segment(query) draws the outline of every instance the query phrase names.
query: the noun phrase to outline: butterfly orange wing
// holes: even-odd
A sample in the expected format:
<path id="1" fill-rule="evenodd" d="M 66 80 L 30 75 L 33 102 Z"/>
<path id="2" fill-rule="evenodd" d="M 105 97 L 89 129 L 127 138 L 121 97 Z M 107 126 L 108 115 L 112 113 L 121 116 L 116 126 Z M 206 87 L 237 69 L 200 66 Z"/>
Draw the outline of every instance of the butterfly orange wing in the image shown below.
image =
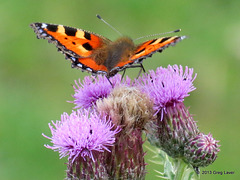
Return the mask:
<path id="1" fill-rule="evenodd" d="M 185 36 L 174 36 L 172 37 L 164 37 L 151 40 L 149 40 L 137 46 L 137 47 L 134 54 L 131 58 L 130 61 L 132 61 L 136 63 L 138 63 L 142 61 L 144 59 L 151 56 L 153 53 L 157 52 L 161 52 L 166 48 L 170 46 L 170 45 L 173 46 L 178 42 L 187 37 Z"/>
<path id="2" fill-rule="evenodd" d="M 171 45 L 173 46 L 178 42 L 187 37 L 185 36 L 174 36 L 172 37 L 164 37 L 146 41 L 136 47 L 134 53 L 128 60 L 119 62 L 114 69 L 110 73 L 114 74 L 116 71 L 120 71 L 126 68 L 132 67 L 135 64 L 141 63 L 143 59 L 148 58 L 146 57 L 151 57 L 153 53 L 158 52 L 162 52 L 163 50 Z"/>
<path id="3" fill-rule="evenodd" d="M 60 51 L 64 54 L 66 58 L 72 61 L 72 67 L 80 68 L 94 73 L 108 71 L 103 65 L 98 65 L 91 57 L 95 50 L 104 46 L 111 42 L 110 40 L 102 36 L 83 30 L 69 27 L 61 25 L 48 24 L 44 23 L 34 23 L 30 25 L 34 30 L 38 38 L 47 39 L 51 43 L 55 44 Z"/>

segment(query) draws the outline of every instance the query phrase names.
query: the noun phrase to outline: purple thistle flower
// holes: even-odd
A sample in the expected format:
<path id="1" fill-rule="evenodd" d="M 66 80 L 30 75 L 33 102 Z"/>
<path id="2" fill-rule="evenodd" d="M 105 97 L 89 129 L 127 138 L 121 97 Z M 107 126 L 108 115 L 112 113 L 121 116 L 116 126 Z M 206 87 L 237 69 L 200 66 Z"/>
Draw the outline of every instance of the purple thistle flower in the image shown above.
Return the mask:
<path id="1" fill-rule="evenodd" d="M 185 73 L 181 65 L 179 66 L 175 65 L 171 66 L 169 64 L 168 68 L 164 68 L 160 67 L 156 69 L 156 72 L 152 71 L 154 70 L 149 71 L 149 74 L 145 74 L 136 81 L 136 83 L 140 85 L 142 90 L 148 94 L 153 99 L 154 103 L 154 109 L 158 112 L 159 110 L 168 106 L 174 105 L 179 102 L 183 102 L 185 97 L 189 96 L 189 92 L 190 92 L 196 89 L 193 85 L 193 81 L 195 80 L 196 76 L 192 77 L 193 75 L 193 69 L 186 66 L 185 69 Z"/>
<path id="2" fill-rule="evenodd" d="M 147 93 L 154 102 L 154 108 L 157 121 L 153 122 L 147 129 L 149 133 L 147 136 L 151 144 L 160 148 L 170 156 L 174 158 L 184 159 L 188 163 L 194 166 L 197 173 L 198 166 L 206 166 L 215 161 L 217 152 L 219 151 L 217 143 L 210 134 L 207 136 L 200 133 L 196 123 L 190 113 L 188 108 L 186 108 L 183 102 L 185 97 L 189 96 L 189 92 L 195 90 L 193 83 L 196 77 L 193 73 L 193 69 L 185 67 L 185 72 L 182 67 L 177 65 L 171 66 L 169 64 L 168 68 L 158 68 L 155 72 L 150 70 L 149 74 L 145 74 L 135 83 L 139 85 L 143 92 Z"/>
<path id="3" fill-rule="evenodd" d="M 192 77 L 193 75 L 193 69 L 185 67 L 185 73 L 182 67 L 177 65 L 171 66 L 169 64 L 168 68 L 159 67 L 155 72 L 150 70 L 149 74 L 144 74 L 137 82 L 137 83 L 143 91 L 150 96 L 154 103 L 153 109 L 154 108 L 157 121 L 153 122 L 151 126 L 146 129 L 150 132 L 147 136 L 151 144 L 161 147 L 166 153 L 172 157 L 182 157 L 185 143 L 191 138 L 196 136 L 199 132 L 196 124 L 188 110 L 183 103 L 185 97 L 189 96 L 189 92 L 194 90 L 193 82 L 196 76 Z"/>
<path id="4" fill-rule="evenodd" d="M 121 83 L 130 86 L 131 82 L 131 81 L 127 76 L 126 79 L 121 82 L 121 75 L 119 74 L 109 79 L 111 80 L 112 86 L 106 77 L 104 76 L 93 77 L 86 76 L 83 81 L 82 83 L 80 79 L 77 81 L 79 82 L 75 81 L 76 86 L 73 86 L 75 93 L 73 96 L 76 99 L 73 101 L 69 101 L 71 102 L 75 104 L 76 104 L 75 108 L 85 108 L 92 107 L 92 105 L 95 105 L 97 100 L 100 99 L 107 97 L 115 86 L 120 84 Z"/>
<path id="5" fill-rule="evenodd" d="M 85 110 L 81 110 L 73 111 L 69 116 L 67 113 L 63 113 L 61 117 L 61 121 L 56 121 L 56 123 L 52 122 L 52 126 L 49 122 L 49 127 L 53 137 L 49 137 L 43 134 L 43 136 L 51 140 L 53 144 L 52 146 L 48 145 L 44 146 L 55 151 L 59 151 L 60 155 L 60 158 L 67 156 L 70 156 L 67 158 L 73 162 L 78 157 L 85 159 L 85 156 L 90 157 L 94 162 L 93 152 L 98 152 L 111 151 L 107 148 L 114 145 L 115 139 L 115 135 L 120 131 L 119 127 L 115 127 L 105 116 L 99 116 L 99 114 L 94 111 L 87 109 L 83 109 Z"/>

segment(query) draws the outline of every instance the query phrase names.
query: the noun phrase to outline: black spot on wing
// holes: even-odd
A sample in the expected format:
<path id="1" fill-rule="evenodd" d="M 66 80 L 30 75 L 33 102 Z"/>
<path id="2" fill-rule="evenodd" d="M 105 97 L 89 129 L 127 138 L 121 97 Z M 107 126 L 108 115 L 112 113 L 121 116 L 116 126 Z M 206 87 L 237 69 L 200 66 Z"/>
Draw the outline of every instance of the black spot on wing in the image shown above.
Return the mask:
<path id="1" fill-rule="evenodd" d="M 91 40 L 91 34 L 87 32 L 84 32 L 84 36 L 87 40 Z"/>
<path id="2" fill-rule="evenodd" d="M 56 32 L 58 29 L 58 25 L 54 25 L 48 24 L 47 27 L 48 30 L 52 32 Z"/>
<path id="3" fill-rule="evenodd" d="M 92 46 L 88 43 L 84 43 L 82 46 L 87 50 L 89 51 L 93 50 Z"/>
<path id="4" fill-rule="evenodd" d="M 152 39 L 154 40 L 150 41 L 149 45 L 154 43 L 157 39 Z"/>
<path id="5" fill-rule="evenodd" d="M 77 29 L 69 27 L 64 26 L 65 30 L 65 34 L 69 36 L 75 36 L 77 31 Z"/>
<path id="6" fill-rule="evenodd" d="M 159 43 L 162 43 L 166 41 L 172 37 L 165 37 L 164 39 L 163 37 Z"/>
<path id="7" fill-rule="evenodd" d="M 145 51 L 145 48 L 142 49 L 135 53 L 135 54 L 139 54 L 144 51 Z"/>

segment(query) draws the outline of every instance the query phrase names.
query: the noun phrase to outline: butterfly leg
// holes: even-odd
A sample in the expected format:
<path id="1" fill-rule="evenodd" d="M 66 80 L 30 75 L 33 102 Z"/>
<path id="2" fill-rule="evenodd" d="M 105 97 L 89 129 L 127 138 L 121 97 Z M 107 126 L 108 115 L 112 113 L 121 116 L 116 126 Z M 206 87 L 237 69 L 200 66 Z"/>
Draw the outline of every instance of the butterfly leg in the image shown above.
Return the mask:
<path id="1" fill-rule="evenodd" d="M 140 67 L 141 69 L 139 71 L 137 78 L 138 78 L 143 70 L 144 74 L 146 71 L 143 65 L 142 64 L 141 62 L 140 64 L 139 64 L 129 67 L 130 68 Z"/>
<path id="2" fill-rule="evenodd" d="M 121 78 L 121 83 L 123 79 L 126 71 L 126 70 L 125 68 Z"/>
<path id="3" fill-rule="evenodd" d="M 92 83 L 95 83 L 95 79 L 92 79 Z"/>
<path id="4" fill-rule="evenodd" d="M 138 78 L 143 70 L 144 74 L 146 72 L 145 69 L 141 63 L 140 64 L 134 65 L 131 66 L 126 68 L 125 70 L 124 68 L 124 71 L 122 75 L 121 82 L 125 74 L 127 68 L 136 68 L 140 67 L 141 68 L 138 74 L 137 78 Z"/>
<path id="5" fill-rule="evenodd" d="M 140 62 L 139 66 L 141 69 L 139 71 L 137 78 L 138 79 L 142 71 L 145 73 L 146 72 L 145 69 L 141 63 Z"/>
<path id="6" fill-rule="evenodd" d="M 108 76 L 105 76 L 111 85 L 113 89 L 113 85 L 110 80 Z"/>
<path id="7" fill-rule="evenodd" d="M 141 68 L 145 74 L 146 71 L 142 64 L 140 64 Z"/>

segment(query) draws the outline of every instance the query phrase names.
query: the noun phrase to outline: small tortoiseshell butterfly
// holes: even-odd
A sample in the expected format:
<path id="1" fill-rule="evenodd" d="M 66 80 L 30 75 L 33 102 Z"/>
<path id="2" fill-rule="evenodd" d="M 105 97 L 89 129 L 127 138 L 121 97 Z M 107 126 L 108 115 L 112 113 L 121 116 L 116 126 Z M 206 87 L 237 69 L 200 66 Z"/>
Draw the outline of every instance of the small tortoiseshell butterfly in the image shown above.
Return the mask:
<path id="1" fill-rule="evenodd" d="M 37 38 L 47 39 L 49 43 L 52 43 L 56 45 L 59 51 L 60 51 L 65 55 L 66 59 L 69 59 L 72 63 L 72 68 L 79 68 L 86 71 L 90 72 L 94 75 L 99 74 L 104 74 L 108 78 L 123 70 L 130 67 L 142 67 L 142 60 L 146 58 L 151 56 L 154 52 L 160 52 L 170 45 L 174 45 L 181 40 L 185 38 L 185 36 L 181 36 L 163 37 L 149 40 L 138 45 L 134 44 L 132 39 L 128 37 L 121 37 L 115 41 L 112 41 L 100 35 L 80 29 L 73 28 L 61 25 L 48 24 L 44 23 L 32 23 L 30 26 L 32 27 L 37 35 Z M 140 66 L 134 66 L 134 64 L 140 64 Z"/>

